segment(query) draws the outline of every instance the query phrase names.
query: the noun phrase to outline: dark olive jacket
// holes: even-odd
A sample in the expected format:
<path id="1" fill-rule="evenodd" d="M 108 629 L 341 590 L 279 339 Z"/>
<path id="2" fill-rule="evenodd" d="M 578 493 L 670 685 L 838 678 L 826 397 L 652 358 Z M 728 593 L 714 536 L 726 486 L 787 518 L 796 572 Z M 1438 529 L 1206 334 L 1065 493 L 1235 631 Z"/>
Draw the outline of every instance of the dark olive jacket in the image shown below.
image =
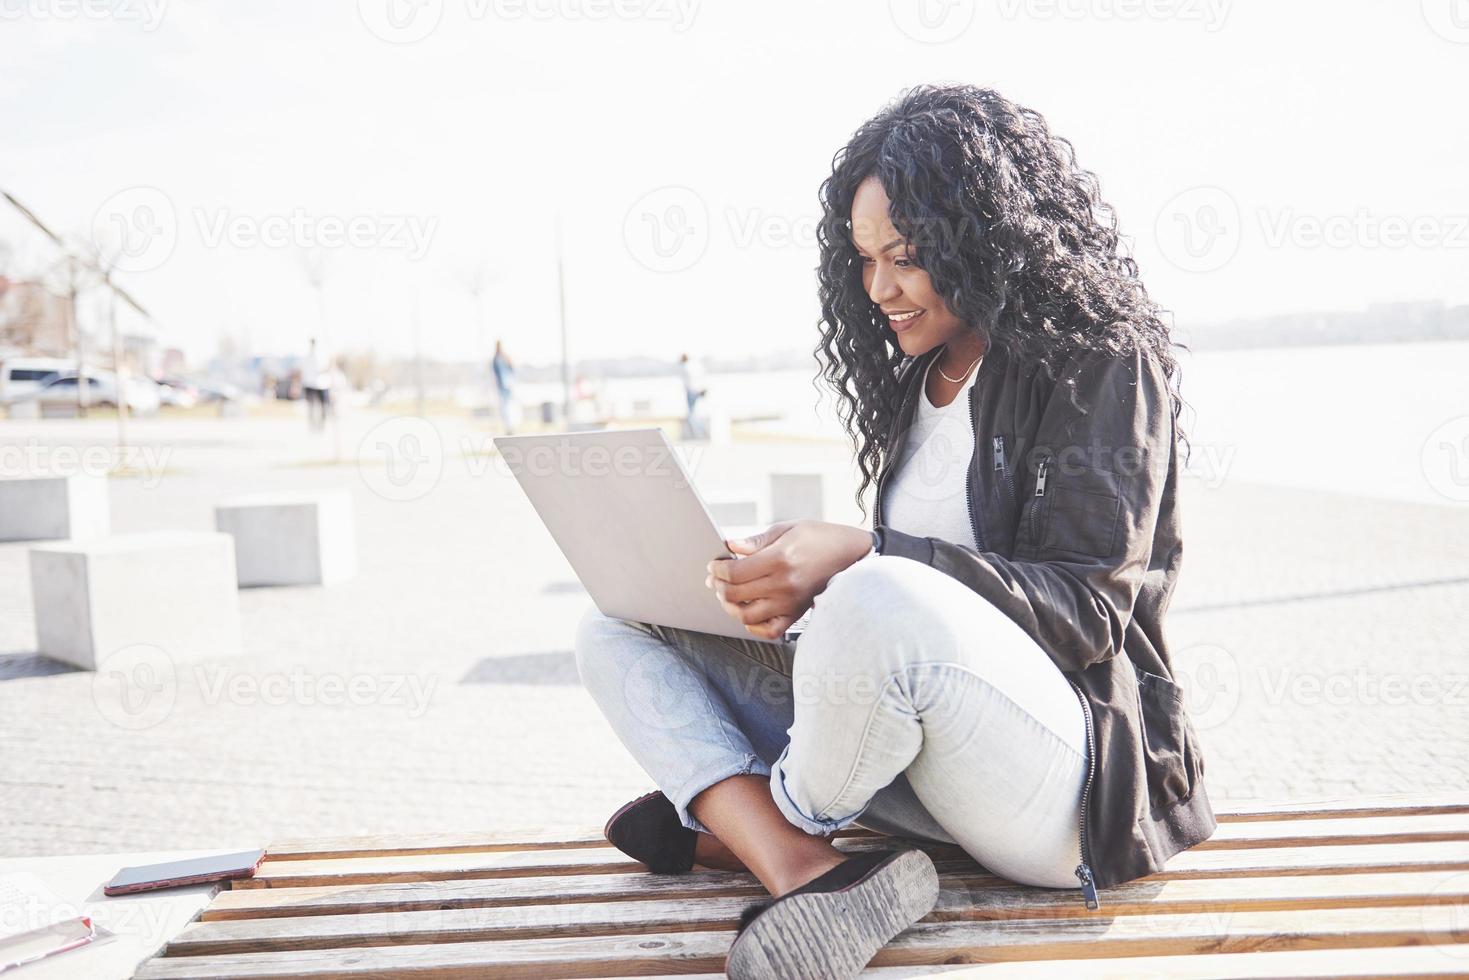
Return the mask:
<path id="1" fill-rule="evenodd" d="M 872 524 L 883 533 L 881 552 L 919 560 L 961 581 L 1014 620 L 1044 649 L 1076 689 L 1087 718 L 1089 773 L 1083 796 L 1077 876 L 1089 905 L 1095 905 L 1095 890 L 1158 871 L 1170 856 L 1211 836 L 1216 824 L 1203 784 L 1204 764 L 1172 667 L 1163 625 L 1182 558 L 1175 431 L 1165 374 L 1155 357 L 1141 353 L 1119 356 L 1090 352 L 1074 356 L 1053 382 L 1037 364 L 1024 363 L 994 345 L 984 358 L 969 397 L 976 444 L 968 475 L 968 506 L 979 549 L 903 533 L 882 524 L 882 488 L 910 429 L 925 368 L 940 349 L 904 361 L 898 372 L 903 401 L 879 469 Z"/>

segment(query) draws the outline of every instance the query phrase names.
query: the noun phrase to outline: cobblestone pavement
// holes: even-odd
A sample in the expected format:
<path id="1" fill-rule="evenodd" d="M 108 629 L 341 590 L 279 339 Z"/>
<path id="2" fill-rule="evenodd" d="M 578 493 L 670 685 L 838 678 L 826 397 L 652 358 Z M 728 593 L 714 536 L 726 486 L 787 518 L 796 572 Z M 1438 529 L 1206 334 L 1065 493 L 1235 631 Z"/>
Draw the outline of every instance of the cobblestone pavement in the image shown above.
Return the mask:
<path id="1" fill-rule="evenodd" d="M 191 467 L 185 450 L 161 479 L 115 479 L 111 489 L 115 530 L 212 527 L 213 501 L 253 490 L 345 486 L 355 500 L 360 569 L 356 579 L 333 587 L 241 590 L 245 656 L 176 670 L 173 695 L 131 715 L 104 678 L 37 658 L 24 543 L 0 547 L 0 856 L 259 845 L 282 837 L 600 823 L 612 808 L 651 785 L 613 736 L 577 679 L 570 652 L 575 622 L 590 602 L 514 482 L 485 456 L 449 459 L 435 486 L 412 499 L 386 499 L 379 477 L 356 466 L 302 465 L 301 460 L 225 459 L 216 445 L 201 465 Z M 1339 494 L 1226 482 L 1214 489 L 1192 480 L 1183 489 L 1186 557 L 1169 620 L 1170 637 L 1205 751 L 1210 790 L 1217 797 L 1300 797 L 1333 794 L 1464 791 L 1469 785 L 1469 526 L 1465 508 L 1379 501 Z M 841 473 L 849 457 L 842 445 L 760 441 L 707 450 L 693 469 L 702 488 L 715 492 L 754 489 L 771 467 L 820 465 Z"/>

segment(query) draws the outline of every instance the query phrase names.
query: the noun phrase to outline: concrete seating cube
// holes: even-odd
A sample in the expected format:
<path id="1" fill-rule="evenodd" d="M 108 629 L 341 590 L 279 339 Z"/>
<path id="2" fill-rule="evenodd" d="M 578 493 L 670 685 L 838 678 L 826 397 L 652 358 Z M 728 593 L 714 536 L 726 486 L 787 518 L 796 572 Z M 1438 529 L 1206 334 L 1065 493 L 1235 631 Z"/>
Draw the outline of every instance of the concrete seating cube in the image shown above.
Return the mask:
<path id="1" fill-rule="evenodd" d="M 93 537 L 107 534 L 110 528 L 107 478 L 101 476 L 74 475 L 63 477 L 32 477 L 0 480 L 0 541 L 44 540 Z"/>
<path id="2" fill-rule="evenodd" d="M 216 507 L 216 528 L 234 537 L 238 582 L 241 587 L 283 585 L 330 584 L 352 578 L 356 570 L 355 531 L 351 496 L 344 489 L 302 493 L 273 493 L 246 495 L 221 500 Z"/>
<path id="3" fill-rule="evenodd" d="M 119 649 L 140 644 L 156 646 L 175 662 L 186 662 L 240 654 L 241 635 L 232 538 L 216 532 L 161 531 L 109 536 L 39 545 L 30 548 L 30 571 L 39 653 L 89 670 Z"/>
<path id="4" fill-rule="evenodd" d="M 824 474 L 818 471 L 800 471 L 796 472 L 774 472 L 770 476 L 771 521 L 776 522 L 790 520 L 825 520 L 825 483 Z"/>

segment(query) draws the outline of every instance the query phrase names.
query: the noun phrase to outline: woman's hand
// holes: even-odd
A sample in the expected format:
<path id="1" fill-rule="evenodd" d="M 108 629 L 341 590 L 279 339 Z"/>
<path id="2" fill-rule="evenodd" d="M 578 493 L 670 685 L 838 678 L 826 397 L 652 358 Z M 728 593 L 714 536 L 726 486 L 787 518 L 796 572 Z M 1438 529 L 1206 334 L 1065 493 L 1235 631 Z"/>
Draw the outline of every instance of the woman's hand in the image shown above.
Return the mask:
<path id="1" fill-rule="evenodd" d="M 762 639 L 778 639 L 811 605 L 815 597 L 825 589 L 830 578 L 865 556 L 871 548 L 872 535 L 862 528 L 832 523 L 803 520 L 780 522 L 753 537 L 725 542 L 737 558 L 711 561 L 706 585 L 712 588 L 729 614 L 744 624 L 750 633 Z"/>

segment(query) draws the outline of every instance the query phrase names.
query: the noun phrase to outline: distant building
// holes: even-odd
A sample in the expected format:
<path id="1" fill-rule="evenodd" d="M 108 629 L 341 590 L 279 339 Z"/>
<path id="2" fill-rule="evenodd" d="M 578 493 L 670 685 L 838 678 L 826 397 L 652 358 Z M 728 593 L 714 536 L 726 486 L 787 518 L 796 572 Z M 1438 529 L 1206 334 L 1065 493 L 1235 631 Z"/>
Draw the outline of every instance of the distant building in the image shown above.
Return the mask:
<path id="1" fill-rule="evenodd" d="M 68 301 L 49 292 L 38 282 L 12 280 L 0 275 L 0 346 L 16 348 L 28 354 L 39 356 L 66 356 L 73 347 L 68 328 Z"/>

